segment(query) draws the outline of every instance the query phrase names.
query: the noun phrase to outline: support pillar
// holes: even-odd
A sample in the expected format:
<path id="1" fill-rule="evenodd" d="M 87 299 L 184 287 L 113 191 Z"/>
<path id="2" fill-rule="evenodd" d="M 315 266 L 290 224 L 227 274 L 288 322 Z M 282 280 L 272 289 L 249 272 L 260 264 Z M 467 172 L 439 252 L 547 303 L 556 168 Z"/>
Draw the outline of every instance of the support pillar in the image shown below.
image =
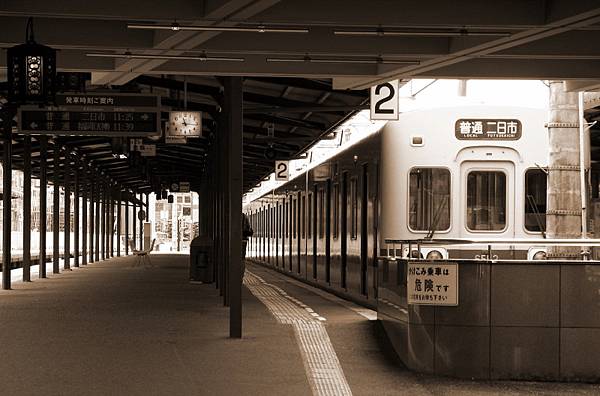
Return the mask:
<path id="1" fill-rule="evenodd" d="M 97 188 L 96 184 L 97 180 L 95 174 L 92 169 L 90 172 L 90 188 L 88 196 L 89 202 L 89 258 L 90 263 L 94 262 L 94 251 L 95 247 L 94 242 L 94 238 L 95 224 L 94 220 L 95 206 L 94 208 L 95 200 L 95 196 Z"/>
<path id="2" fill-rule="evenodd" d="M 24 160 L 23 172 L 24 177 L 23 194 L 23 269 L 22 277 L 24 282 L 31 281 L 30 267 L 31 265 L 31 176 L 32 172 L 31 161 L 31 136 L 27 135 L 24 138 L 23 162 Z"/>
<path id="3" fill-rule="evenodd" d="M 229 162 L 227 168 L 228 174 L 227 181 L 228 185 L 229 227 L 229 278 L 230 324 L 230 338 L 242 338 L 242 262 L 241 249 L 242 245 L 241 224 L 243 168 L 242 164 L 243 122 L 243 102 L 242 77 L 227 77 L 225 81 L 225 107 L 228 118 L 227 122 Z"/>
<path id="4" fill-rule="evenodd" d="M 125 246 L 125 256 L 129 255 L 129 201 L 125 199 L 125 236 L 124 240 Z"/>
<path id="5" fill-rule="evenodd" d="M 121 255 L 121 233 L 122 215 L 121 204 L 122 200 L 122 196 L 120 186 L 119 188 L 117 202 L 117 214 L 116 237 L 116 254 L 119 258 Z"/>
<path id="6" fill-rule="evenodd" d="M 46 252 L 47 210 L 47 159 L 48 143 L 47 145 L 48 138 L 45 136 L 39 136 L 40 150 L 40 219 L 39 242 L 39 251 L 38 255 L 39 259 L 39 278 L 47 278 L 46 257 Z"/>
<path id="7" fill-rule="evenodd" d="M 88 208 L 87 200 L 89 196 L 89 183 L 85 183 L 87 184 L 82 187 L 82 198 L 81 202 L 82 206 L 81 216 L 82 222 L 81 233 L 82 239 L 81 243 L 82 247 L 82 265 L 87 265 L 88 261 L 88 229 L 87 206 Z M 85 174 L 86 172 L 82 172 Z"/>
<path id="8" fill-rule="evenodd" d="M 132 205 L 133 208 L 132 213 L 132 249 L 136 249 L 136 245 L 137 241 L 136 236 L 136 217 L 137 219 L 136 212 L 136 194 L 132 192 L 132 198 L 133 196 Z"/>
<path id="9" fill-rule="evenodd" d="M 2 287 L 5 291 L 11 289 L 11 222 L 12 218 L 11 207 L 12 183 L 12 118 L 9 112 L 5 112 L 2 116 L 3 122 L 3 160 L 2 164 L 3 174 L 3 233 L 2 256 Z"/>
<path id="10" fill-rule="evenodd" d="M 101 202 L 100 204 L 102 190 L 102 186 L 100 182 L 96 189 L 95 202 L 95 223 L 94 221 L 95 229 L 95 241 L 94 245 L 95 247 L 94 255 L 95 261 L 100 261 L 100 247 L 101 249 L 100 240 L 100 227 L 102 220 L 100 214 L 101 207 L 100 209 Z"/>
<path id="11" fill-rule="evenodd" d="M 107 194 L 106 189 L 106 184 L 103 184 L 103 188 L 101 196 L 101 229 L 100 233 L 101 243 L 101 259 L 104 260 L 106 259 L 106 235 L 107 213 L 107 203 L 106 198 Z"/>
<path id="12" fill-rule="evenodd" d="M 547 232 L 548 238 L 580 238 L 582 226 L 581 217 L 581 202 L 579 151 L 579 127 L 578 94 L 574 92 L 566 92 L 563 81 L 550 81 L 550 115 L 548 124 L 550 149 L 549 158 L 547 217 Z M 581 258 L 581 249 L 577 247 L 552 246 L 548 248 L 547 258 L 560 260 Z"/>
<path id="13" fill-rule="evenodd" d="M 138 215 L 139 225 L 139 248 L 140 250 L 144 250 L 143 237 L 143 221 L 141 214 Z M 140 206 L 140 211 L 141 213 L 144 209 L 143 194 L 139 194 Z"/>
<path id="14" fill-rule="evenodd" d="M 63 252 L 64 260 L 64 270 L 71 270 L 70 265 L 70 236 L 71 232 L 70 221 L 70 206 L 71 202 L 70 195 L 70 155 L 68 147 L 65 152 L 65 156 L 64 175 L 63 179 L 64 181 L 64 254 Z"/>
<path id="15" fill-rule="evenodd" d="M 60 201 L 59 178 L 60 149 L 55 141 L 54 145 L 53 160 L 53 232 L 53 273 L 57 274 L 60 273 L 59 262 L 60 258 L 59 233 L 60 229 L 59 225 L 60 221 Z"/>
<path id="16" fill-rule="evenodd" d="M 79 161 L 75 157 L 74 187 L 74 267 L 79 267 L 80 263 L 80 193 L 81 195 L 79 183 L 80 171 L 80 166 Z"/>

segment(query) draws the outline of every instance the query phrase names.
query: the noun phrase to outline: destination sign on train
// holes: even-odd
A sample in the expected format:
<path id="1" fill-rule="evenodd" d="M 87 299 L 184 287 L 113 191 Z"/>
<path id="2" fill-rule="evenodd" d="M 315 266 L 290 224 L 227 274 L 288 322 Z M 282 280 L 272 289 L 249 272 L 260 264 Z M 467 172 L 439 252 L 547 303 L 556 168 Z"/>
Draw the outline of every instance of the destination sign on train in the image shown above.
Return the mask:
<path id="1" fill-rule="evenodd" d="M 123 94 L 58 94 L 56 98 L 56 106 L 41 107 L 37 106 L 21 106 L 18 111 L 18 127 L 19 133 L 41 135 L 76 136 L 137 136 L 141 137 L 159 135 L 161 130 L 160 114 L 160 97 L 155 95 Z"/>
<path id="2" fill-rule="evenodd" d="M 455 135 L 457 139 L 462 140 L 517 140 L 521 138 L 522 132 L 522 125 L 520 121 L 516 119 L 458 119 L 455 123 Z"/>

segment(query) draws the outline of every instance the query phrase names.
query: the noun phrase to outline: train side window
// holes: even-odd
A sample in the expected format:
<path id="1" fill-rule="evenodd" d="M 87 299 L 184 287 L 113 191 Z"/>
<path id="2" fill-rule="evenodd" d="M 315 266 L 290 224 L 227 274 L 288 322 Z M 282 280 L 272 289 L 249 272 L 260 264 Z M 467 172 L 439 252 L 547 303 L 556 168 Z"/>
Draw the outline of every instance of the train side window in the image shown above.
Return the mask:
<path id="1" fill-rule="evenodd" d="M 545 172 L 540 169 L 530 169 L 525 172 L 525 212 L 524 225 L 527 231 L 538 232 L 545 231 L 546 227 L 546 210 L 547 188 L 547 176 Z"/>
<path id="2" fill-rule="evenodd" d="M 340 203 L 339 190 L 339 185 L 337 182 L 335 185 L 334 183 L 333 200 L 333 238 L 336 239 L 338 238 L 339 230 L 339 207 Z"/>
<path id="3" fill-rule="evenodd" d="M 292 237 L 295 239 L 297 236 L 297 200 L 293 198 L 292 203 Z"/>
<path id="4" fill-rule="evenodd" d="M 427 231 L 432 232 L 438 230 L 448 230 L 450 227 L 450 207 L 449 203 L 450 191 L 450 170 L 441 168 L 414 168 L 410 171 L 409 180 L 409 226 L 411 230 L 418 231 Z"/>
<path id="5" fill-rule="evenodd" d="M 506 175 L 500 171 L 473 171 L 468 174 L 467 179 L 467 226 L 469 230 L 486 231 L 499 231 L 504 229 L 506 225 Z"/>
<path id="6" fill-rule="evenodd" d="M 302 193 L 301 200 L 301 214 L 300 218 L 301 234 L 301 238 L 304 239 L 306 238 L 306 196 Z"/>
<path id="7" fill-rule="evenodd" d="M 312 216 L 313 210 L 313 195 L 311 191 L 308 196 L 308 204 L 307 211 L 308 209 L 307 224 L 307 236 L 309 239 L 312 238 L 312 232 L 313 220 Z"/>
<path id="8" fill-rule="evenodd" d="M 350 180 L 350 196 L 351 226 L 351 239 L 357 239 L 357 230 L 358 208 L 357 185 L 357 178 L 353 176 Z"/>
<path id="9" fill-rule="evenodd" d="M 319 234 L 317 238 L 322 239 L 324 238 L 325 230 L 325 226 L 324 222 L 325 218 L 325 198 L 324 189 L 320 188 L 318 192 L 318 203 L 319 209 L 318 207 L 319 213 L 318 223 L 319 231 L 318 229 Z"/>

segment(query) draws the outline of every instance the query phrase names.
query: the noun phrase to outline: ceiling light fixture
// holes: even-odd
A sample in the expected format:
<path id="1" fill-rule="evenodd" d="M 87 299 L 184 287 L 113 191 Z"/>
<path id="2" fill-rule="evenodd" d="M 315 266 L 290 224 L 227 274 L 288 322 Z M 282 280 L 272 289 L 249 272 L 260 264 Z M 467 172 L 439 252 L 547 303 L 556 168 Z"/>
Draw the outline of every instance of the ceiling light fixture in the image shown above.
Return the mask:
<path id="1" fill-rule="evenodd" d="M 184 55 L 171 55 L 149 54 L 135 54 L 127 52 L 123 53 L 87 53 L 86 56 L 93 57 L 115 58 L 136 59 L 152 59 L 175 60 L 184 60 L 207 61 L 218 61 L 241 62 L 245 61 L 245 58 L 222 57 L 210 56 L 203 54 L 198 56 Z"/>
<path id="2" fill-rule="evenodd" d="M 334 35 L 361 36 L 376 36 L 380 37 L 387 36 L 404 36 L 409 37 L 413 36 L 422 37 L 451 37 L 474 36 L 488 36 L 507 37 L 511 35 L 511 32 L 499 31 L 485 31 L 461 29 L 451 30 L 442 30 L 438 29 L 422 30 L 413 29 L 401 30 L 391 30 L 377 29 L 375 30 L 334 30 Z"/>
<path id="3" fill-rule="evenodd" d="M 307 56 L 300 58 L 267 58 L 266 62 L 295 63 L 304 63 L 302 62 L 312 63 L 356 64 L 387 64 L 410 65 L 417 65 L 421 62 L 417 60 L 403 60 L 376 58 L 314 58 Z"/>
<path id="4" fill-rule="evenodd" d="M 176 22 L 168 25 L 154 24 L 129 24 L 126 26 L 130 29 L 165 30 L 178 31 L 208 31 L 231 32 L 243 32 L 266 33 L 299 33 L 304 34 L 309 32 L 309 28 L 304 28 L 281 26 L 252 25 L 232 26 L 219 26 L 215 25 L 207 26 L 183 25 Z"/>

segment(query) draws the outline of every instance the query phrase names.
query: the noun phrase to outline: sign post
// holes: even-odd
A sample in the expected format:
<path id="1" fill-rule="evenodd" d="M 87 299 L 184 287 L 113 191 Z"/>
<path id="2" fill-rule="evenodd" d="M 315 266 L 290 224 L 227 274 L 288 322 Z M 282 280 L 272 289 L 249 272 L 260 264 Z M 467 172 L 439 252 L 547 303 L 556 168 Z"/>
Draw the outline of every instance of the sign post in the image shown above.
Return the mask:
<path id="1" fill-rule="evenodd" d="M 399 80 L 394 80 L 389 82 L 381 84 L 371 87 L 370 96 L 370 116 L 371 120 L 398 120 L 399 116 Z"/>
<path id="2" fill-rule="evenodd" d="M 280 160 L 275 162 L 275 180 L 278 181 L 288 181 L 289 179 L 289 161 L 285 160 Z"/>
<path id="3" fill-rule="evenodd" d="M 421 261 L 412 262 L 408 260 L 407 285 L 407 294 L 408 304 L 419 305 L 456 306 L 459 304 L 458 295 L 458 263 L 441 263 Z"/>
<path id="4" fill-rule="evenodd" d="M 155 95 L 125 94 L 106 94 L 95 93 L 91 94 L 56 94 L 56 106 L 49 106 L 43 107 L 27 105 L 21 106 L 18 110 L 18 133 L 33 135 L 81 136 L 108 136 L 112 137 L 133 136 L 141 137 L 159 135 L 161 130 L 160 97 Z"/>

